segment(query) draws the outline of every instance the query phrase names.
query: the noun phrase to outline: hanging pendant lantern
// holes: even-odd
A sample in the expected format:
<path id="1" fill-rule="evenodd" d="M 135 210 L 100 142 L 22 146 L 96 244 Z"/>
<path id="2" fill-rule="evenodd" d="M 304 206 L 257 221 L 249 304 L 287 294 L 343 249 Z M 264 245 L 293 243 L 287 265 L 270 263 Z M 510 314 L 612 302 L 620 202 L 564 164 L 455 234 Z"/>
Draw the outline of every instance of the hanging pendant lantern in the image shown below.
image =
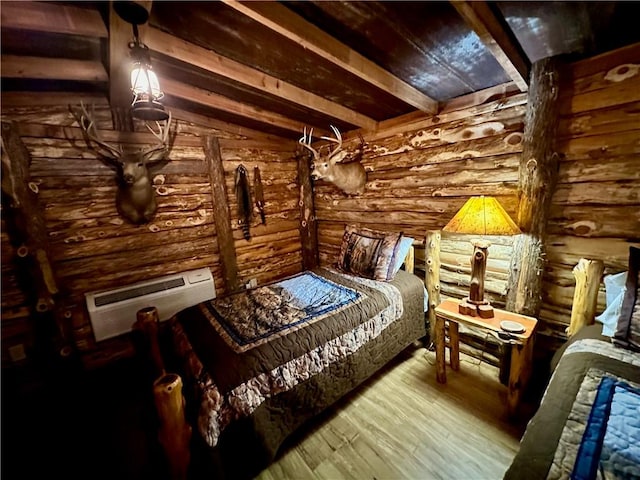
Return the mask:
<path id="1" fill-rule="evenodd" d="M 117 14 L 124 20 L 132 25 L 134 40 L 128 44 L 132 61 L 130 77 L 130 87 L 133 95 L 132 108 L 132 117 L 147 121 L 160 121 L 167 120 L 169 116 L 164 107 L 160 102 L 164 95 L 160 88 L 159 80 L 151 65 L 149 49 L 139 40 L 138 26 L 147 22 L 149 18 L 149 2 L 137 1 L 114 1 L 113 7 Z"/>
<path id="2" fill-rule="evenodd" d="M 134 30 L 135 40 L 129 46 L 133 63 L 130 76 L 131 90 L 133 94 L 132 111 L 132 115 L 136 118 L 152 121 L 162 121 L 167 119 L 168 115 L 160 101 L 165 96 L 161 90 L 158 78 L 151 65 L 149 52 L 147 47 L 138 40 L 136 27 L 134 24 Z"/>

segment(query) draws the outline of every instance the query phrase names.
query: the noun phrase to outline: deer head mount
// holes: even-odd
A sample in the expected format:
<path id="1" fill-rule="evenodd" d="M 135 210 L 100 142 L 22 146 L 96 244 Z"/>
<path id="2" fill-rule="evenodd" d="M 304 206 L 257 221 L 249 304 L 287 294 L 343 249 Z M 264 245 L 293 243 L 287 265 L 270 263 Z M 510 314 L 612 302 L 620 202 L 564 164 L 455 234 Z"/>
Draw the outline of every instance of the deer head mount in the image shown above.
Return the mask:
<path id="1" fill-rule="evenodd" d="M 358 195 L 364 193 L 366 181 L 366 172 L 364 167 L 360 162 L 364 146 L 364 141 L 361 136 L 361 143 L 360 148 L 352 157 L 350 161 L 342 163 L 345 158 L 350 156 L 350 152 L 342 149 L 342 138 L 340 132 L 335 126 L 331 125 L 335 138 L 322 136 L 321 139 L 326 140 L 337 145 L 327 156 L 321 156 L 320 152 L 311 146 L 313 129 L 307 134 L 306 128 L 304 129 L 303 136 L 299 141 L 302 146 L 311 152 L 313 159 L 311 175 L 312 180 L 317 180 L 322 179 L 331 183 L 349 195 Z"/>
<path id="2" fill-rule="evenodd" d="M 81 103 L 80 108 L 72 112 L 83 131 L 84 138 L 88 147 L 96 152 L 102 160 L 116 169 L 117 173 L 118 188 L 116 196 L 116 207 L 119 214 L 127 220 L 134 224 L 148 223 L 154 217 L 157 210 L 157 205 L 149 169 L 165 161 L 169 150 L 168 136 L 171 120 L 171 113 L 165 123 L 156 122 L 157 132 L 147 122 L 146 126 L 158 141 L 157 144 L 137 151 L 131 151 L 124 149 L 119 145 L 112 145 L 101 140 L 92 116 L 87 111 L 86 107 Z"/>

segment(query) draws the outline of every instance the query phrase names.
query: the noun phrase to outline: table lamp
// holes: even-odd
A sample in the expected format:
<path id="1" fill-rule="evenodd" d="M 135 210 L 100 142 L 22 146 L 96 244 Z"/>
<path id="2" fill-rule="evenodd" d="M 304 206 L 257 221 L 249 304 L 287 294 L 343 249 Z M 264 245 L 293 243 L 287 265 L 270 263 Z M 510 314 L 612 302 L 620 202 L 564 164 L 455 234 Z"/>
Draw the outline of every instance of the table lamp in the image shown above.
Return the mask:
<path id="1" fill-rule="evenodd" d="M 457 233 L 481 235 L 514 235 L 522 232 L 497 200 L 492 197 L 479 196 L 470 198 L 442 230 Z M 488 254 L 489 241 L 475 240 L 472 242 L 474 249 L 471 259 L 472 268 L 469 297 L 463 299 L 459 305 L 459 312 L 466 315 L 479 316 L 483 318 L 490 318 L 494 316 L 493 308 L 488 301 L 484 299 L 484 279 Z"/>

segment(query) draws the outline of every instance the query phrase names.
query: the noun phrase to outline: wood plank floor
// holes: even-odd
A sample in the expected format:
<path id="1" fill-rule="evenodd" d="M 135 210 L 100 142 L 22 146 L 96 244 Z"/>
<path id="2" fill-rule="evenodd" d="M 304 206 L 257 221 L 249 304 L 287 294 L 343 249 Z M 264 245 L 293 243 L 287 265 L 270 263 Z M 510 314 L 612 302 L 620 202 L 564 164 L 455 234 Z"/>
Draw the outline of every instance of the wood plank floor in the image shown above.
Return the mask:
<path id="1" fill-rule="evenodd" d="M 501 479 L 517 450 L 520 438 L 529 415 L 525 414 L 517 423 L 508 423 L 506 415 L 506 388 L 498 382 L 498 369 L 461 353 L 461 370 L 455 373 L 448 369 L 448 382 L 445 386 L 436 382 L 435 353 L 422 347 L 410 347 L 382 371 L 350 396 L 344 399 L 289 440 L 277 460 L 257 477 L 262 480 L 315 479 Z"/>

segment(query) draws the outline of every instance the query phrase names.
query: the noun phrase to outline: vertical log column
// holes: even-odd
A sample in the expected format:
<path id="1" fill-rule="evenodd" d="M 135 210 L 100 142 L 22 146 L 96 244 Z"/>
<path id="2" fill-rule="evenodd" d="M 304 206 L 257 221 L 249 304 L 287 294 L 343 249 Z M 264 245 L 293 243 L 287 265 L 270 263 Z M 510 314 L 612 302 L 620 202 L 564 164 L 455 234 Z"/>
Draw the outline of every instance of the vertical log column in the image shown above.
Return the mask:
<path id="1" fill-rule="evenodd" d="M 14 123 L 2 122 L 2 191 L 10 197 L 13 224 L 22 244 L 17 250 L 17 255 L 22 258 L 28 258 L 31 271 L 31 276 L 34 280 L 37 298 L 35 308 L 37 312 L 42 313 L 52 310 L 54 303 L 54 296 L 59 292 L 50 259 L 49 248 L 46 225 L 38 201 L 38 186 L 30 180 L 30 175 L 29 171 L 31 160 L 30 156 L 19 135 L 17 127 Z"/>
<path id="2" fill-rule="evenodd" d="M 430 339 L 432 342 L 436 341 L 436 319 L 435 308 L 441 303 L 440 294 L 440 253 L 441 233 L 438 229 L 434 231 L 428 231 L 426 235 L 425 256 L 426 267 L 425 270 L 425 282 L 429 299 L 428 317 L 430 332 Z"/>
<path id="3" fill-rule="evenodd" d="M 308 156 L 305 154 L 298 154 L 297 158 L 298 162 L 298 180 L 300 191 L 299 199 L 300 217 L 300 233 L 302 249 L 302 261 L 304 270 L 308 270 L 317 267 L 319 263 L 318 257 L 317 224 L 314 213 L 313 193 L 310 175 L 311 171 Z"/>
<path id="4" fill-rule="evenodd" d="M 114 10 L 113 2 L 110 2 L 109 13 L 109 92 L 113 129 L 119 131 L 133 131 L 133 121 L 131 115 L 131 104 L 133 97 L 130 87 L 130 68 L 132 61 L 130 57 L 128 45 L 132 37 L 132 25 L 123 20 Z"/>
<path id="5" fill-rule="evenodd" d="M 542 299 L 541 292 L 544 267 L 544 242 L 549 211 L 558 176 L 558 155 L 554 150 L 558 121 L 559 61 L 555 58 L 548 58 L 536 62 L 532 68 L 529 95 L 525 120 L 523 151 L 519 169 L 519 204 L 517 222 L 523 233 L 514 243 L 514 259 L 506 305 L 507 310 L 536 317 L 540 310 Z"/>
<path id="6" fill-rule="evenodd" d="M 239 289 L 237 262 L 227 195 L 226 196 L 224 172 L 218 139 L 212 136 L 207 136 L 204 140 L 204 148 L 206 161 L 208 165 L 213 199 L 213 210 L 222 271 L 224 279 L 225 293 L 229 293 Z"/>
<path id="7" fill-rule="evenodd" d="M 186 420 L 184 408 L 185 402 L 182 392 L 183 383 L 181 377 L 175 374 L 168 374 L 160 377 L 154 383 L 153 392 L 160 425 L 158 435 L 159 440 L 164 450 L 169 468 L 169 478 L 173 480 L 186 480 L 188 476 L 188 471 L 191 458 L 190 451 L 190 444 L 192 429 Z"/>

